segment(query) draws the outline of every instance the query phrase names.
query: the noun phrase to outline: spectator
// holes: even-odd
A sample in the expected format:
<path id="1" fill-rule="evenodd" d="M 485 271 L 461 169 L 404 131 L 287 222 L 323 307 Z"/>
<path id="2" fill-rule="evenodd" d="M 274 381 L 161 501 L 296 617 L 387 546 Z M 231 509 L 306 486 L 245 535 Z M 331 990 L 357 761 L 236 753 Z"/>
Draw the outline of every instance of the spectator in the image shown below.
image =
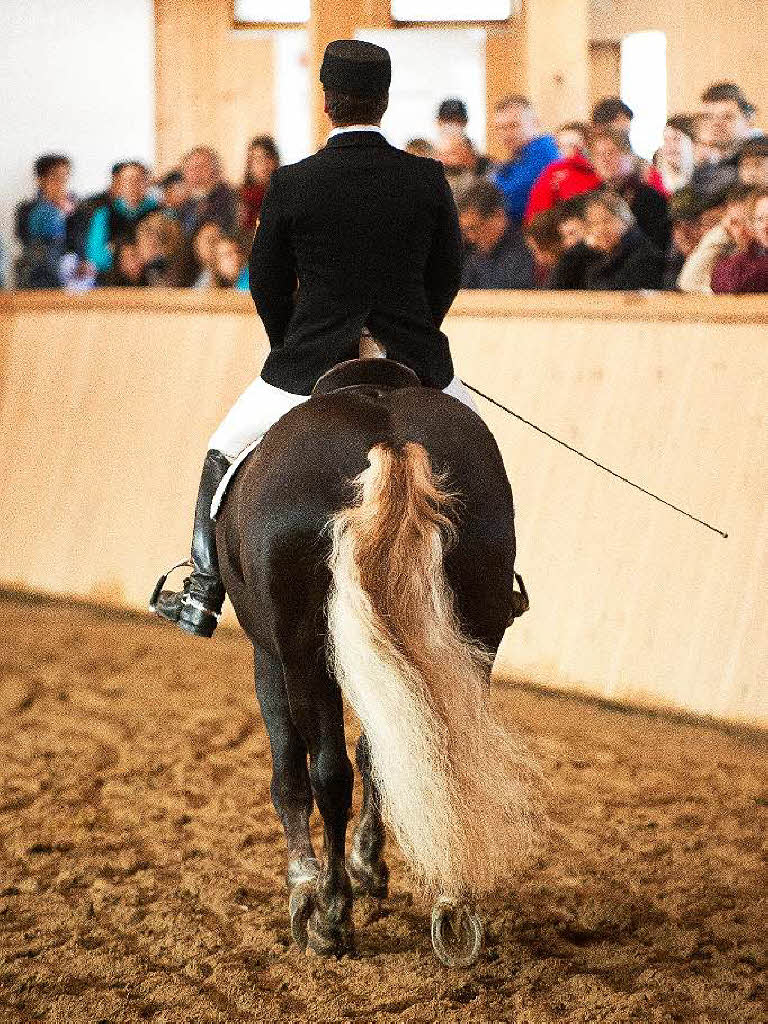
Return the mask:
<path id="1" fill-rule="evenodd" d="M 583 122 L 574 121 L 565 123 L 558 128 L 556 134 L 556 139 L 559 152 L 562 158 L 568 158 L 580 154 L 585 154 L 587 150 L 587 141 L 589 126 Z"/>
<path id="2" fill-rule="evenodd" d="M 720 162 L 725 154 L 715 141 L 715 131 L 708 118 L 701 114 L 694 119 L 694 137 L 693 156 L 695 169 L 702 165 L 706 165 Z"/>
<path id="3" fill-rule="evenodd" d="M 747 201 L 753 192 L 747 186 L 736 184 L 718 206 L 713 207 L 703 224 L 707 229 L 696 247 L 686 260 L 678 278 L 678 287 L 680 291 L 711 294 L 712 273 L 716 262 L 723 256 L 731 254 L 738 244 L 746 245 L 749 235 L 749 226 L 747 222 Z"/>
<path id="4" fill-rule="evenodd" d="M 197 228 L 203 221 L 214 220 L 224 233 L 232 232 L 235 228 L 237 220 L 237 197 L 235 191 L 223 181 L 219 155 L 210 147 L 197 147 L 188 153 L 182 163 L 182 171 L 190 196 L 182 206 L 180 212 L 185 232 L 190 239 Z"/>
<path id="5" fill-rule="evenodd" d="M 440 103 L 436 117 L 437 139 L 438 147 L 454 138 L 466 138 L 466 130 L 469 118 L 465 102 L 458 98 L 447 98 Z"/>
<path id="6" fill-rule="evenodd" d="M 768 293 L 768 188 L 754 191 L 746 203 L 746 213 L 745 230 L 738 229 L 733 234 L 735 250 L 732 254 L 721 256 L 715 263 L 711 279 L 712 291 L 717 294 Z"/>
<path id="7" fill-rule="evenodd" d="M 21 204 L 17 210 L 17 235 L 23 246 L 23 253 L 16 266 L 17 286 L 22 289 L 61 288 L 60 266 L 67 249 L 67 220 L 75 205 L 68 189 L 71 172 L 71 163 L 68 157 L 57 154 L 46 154 L 36 160 L 35 167 L 38 187 L 37 196 L 33 201 Z"/>
<path id="8" fill-rule="evenodd" d="M 157 201 L 148 196 L 149 177 L 146 167 L 138 161 L 126 161 L 121 164 L 114 180 L 111 200 L 106 204 L 97 208 L 92 216 L 87 235 L 85 249 L 88 260 L 103 274 L 112 267 L 114 249 L 118 241 L 124 238 L 133 239 L 136 225 L 140 218 L 157 208 Z"/>
<path id="9" fill-rule="evenodd" d="M 635 217 L 626 201 L 619 195 L 609 190 L 601 190 L 589 197 L 584 205 L 590 246 L 602 253 L 602 259 L 591 265 L 586 274 L 587 288 L 601 290 L 622 290 L 655 289 L 661 286 L 664 269 L 664 257 L 639 228 Z"/>
<path id="10" fill-rule="evenodd" d="M 435 157 L 442 162 L 446 178 L 453 193 L 455 199 L 479 180 L 480 176 L 478 170 L 478 157 L 470 140 L 465 137 L 455 136 L 442 140 L 435 153 Z"/>
<path id="11" fill-rule="evenodd" d="M 695 124 L 694 119 L 686 115 L 675 115 L 668 120 L 664 129 L 662 145 L 657 155 L 656 167 L 660 174 L 665 188 L 670 195 L 686 186 L 690 181 L 694 168 L 694 142 Z"/>
<path id="12" fill-rule="evenodd" d="M 145 285 L 167 287 L 186 287 L 192 283 L 193 267 L 191 256 L 180 221 L 168 217 L 163 212 L 157 211 L 144 216 L 136 226 L 135 239 L 138 256 L 142 266 L 141 282 Z"/>
<path id="13" fill-rule="evenodd" d="M 590 267 L 602 258 L 600 253 L 588 245 L 587 238 L 588 230 L 584 213 L 585 197 L 579 196 L 561 203 L 556 207 L 557 228 L 561 243 L 562 250 L 559 260 L 551 272 L 546 286 L 554 290 L 573 290 L 587 288 L 587 273 Z"/>
<path id="14" fill-rule="evenodd" d="M 737 171 L 739 180 L 744 184 L 761 189 L 768 188 L 768 135 L 757 135 L 747 140 L 740 148 L 737 155 Z"/>
<path id="15" fill-rule="evenodd" d="M 253 138 L 248 149 L 243 184 L 240 190 L 239 224 L 242 232 L 253 234 L 256 230 L 262 202 L 272 174 L 280 165 L 279 153 L 273 138 L 266 135 Z"/>
<path id="16" fill-rule="evenodd" d="M 552 208 L 561 202 L 595 189 L 600 186 L 602 180 L 597 173 L 584 150 L 578 150 L 571 155 L 558 159 L 545 168 L 536 180 L 531 190 L 524 218 L 528 221 L 539 213 Z"/>
<path id="17" fill-rule="evenodd" d="M 687 185 L 673 194 L 670 200 L 669 209 L 672 228 L 672 243 L 667 259 L 663 282 L 663 287 L 667 290 L 674 290 L 677 286 L 677 281 L 685 262 L 696 248 L 704 234 L 703 220 L 704 204 L 692 186 Z"/>
<path id="18" fill-rule="evenodd" d="M 405 151 L 416 156 L 428 158 L 434 158 L 435 152 L 433 145 L 426 139 L 417 137 L 412 139 L 406 144 Z"/>
<path id="19" fill-rule="evenodd" d="M 109 204 L 114 197 L 117 179 L 124 165 L 123 160 L 112 165 L 110 184 L 108 188 L 96 194 L 86 197 L 78 202 L 74 211 L 67 221 L 67 246 L 70 251 L 77 253 L 81 258 L 86 259 L 86 248 L 89 229 L 93 215 L 98 208 Z"/>
<path id="20" fill-rule="evenodd" d="M 708 88 L 702 95 L 702 108 L 700 132 L 707 141 L 712 158 L 698 164 L 691 179 L 695 187 L 700 191 L 710 188 L 712 179 L 716 178 L 719 184 L 723 184 L 723 175 L 731 175 L 731 183 L 735 183 L 737 176 L 738 153 L 742 145 L 756 134 L 753 124 L 755 108 L 747 99 L 738 85 L 728 82 L 720 82 Z"/>
<path id="21" fill-rule="evenodd" d="M 116 243 L 112 268 L 99 276 L 97 283 L 105 287 L 135 287 L 145 283 L 142 277 L 143 267 L 136 242 L 123 238 Z"/>
<path id="22" fill-rule="evenodd" d="M 594 105 L 592 113 L 592 125 L 629 135 L 634 114 L 631 108 L 617 96 L 610 96 L 600 100 Z"/>
<path id="23" fill-rule="evenodd" d="M 462 276 L 462 287 L 476 289 L 526 289 L 534 286 L 534 270 L 533 259 L 518 228 L 510 222 L 505 211 L 503 195 L 490 181 L 480 180 L 461 195 L 458 208 L 462 233 L 466 241 L 472 248 L 466 259 Z"/>
<path id="24" fill-rule="evenodd" d="M 711 86 L 702 94 L 703 116 L 709 123 L 714 144 L 722 151 L 726 158 L 735 156 L 740 146 L 749 138 L 755 135 L 754 122 L 755 108 L 747 99 L 739 86 L 729 82 L 721 82 Z"/>
<path id="25" fill-rule="evenodd" d="M 594 127 L 620 133 L 629 138 L 632 123 L 634 116 L 632 109 L 618 97 L 612 96 L 601 100 L 593 107 L 592 118 L 592 123 Z M 656 168 L 645 160 L 635 157 L 637 164 L 637 170 L 642 180 L 659 191 L 666 197 L 668 193 Z"/>
<path id="26" fill-rule="evenodd" d="M 220 237 L 215 247 L 215 262 L 213 276 L 213 283 L 216 288 L 232 288 L 238 291 L 249 291 L 249 275 L 247 261 L 248 254 L 245 247 L 235 235 L 224 235 Z"/>
<path id="27" fill-rule="evenodd" d="M 659 251 L 666 253 L 670 239 L 670 229 L 667 200 L 654 188 L 642 180 L 637 157 L 633 154 L 627 135 L 607 128 L 595 130 L 590 137 L 590 153 L 595 171 L 605 184 L 627 201 L 639 227 Z"/>
<path id="28" fill-rule="evenodd" d="M 466 157 L 466 165 L 475 177 L 485 176 L 490 166 L 489 157 L 478 154 L 474 145 L 467 135 L 468 113 L 465 102 L 458 98 L 449 98 L 441 102 L 437 112 L 436 121 L 437 132 L 436 143 L 437 158 L 443 160 L 442 154 L 449 152 L 457 152 L 456 142 L 466 153 L 472 152 L 472 163 Z M 431 155 L 423 152 L 416 155 Z"/>
<path id="29" fill-rule="evenodd" d="M 553 136 L 540 134 L 538 119 L 528 99 L 519 95 L 510 95 L 498 102 L 495 109 L 494 124 L 507 159 L 494 169 L 490 177 L 504 195 L 506 212 L 512 223 L 519 225 L 523 218 L 533 184 L 545 168 L 560 157 Z"/>
<path id="30" fill-rule="evenodd" d="M 221 230 L 215 221 L 205 221 L 196 230 L 192 239 L 192 250 L 195 269 L 193 283 L 193 288 L 206 288 L 212 286 L 216 257 L 216 246 L 222 235 Z"/>
<path id="31" fill-rule="evenodd" d="M 535 215 L 525 227 L 525 240 L 533 255 L 535 263 L 535 285 L 539 288 L 548 288 L 550 279 L 563 253 L 563 246 L 558 228 L 559 218 L 555 210 L 549 209 Z"/>
<path id="32" fill-rule="evenodd" d="M 187 186 L 183 174 L 178 170 L 173 170 L 162 178 L 158 184 L 161 195 L 164 212 L 179 219 L 181 208 L 188 198 Z"/>

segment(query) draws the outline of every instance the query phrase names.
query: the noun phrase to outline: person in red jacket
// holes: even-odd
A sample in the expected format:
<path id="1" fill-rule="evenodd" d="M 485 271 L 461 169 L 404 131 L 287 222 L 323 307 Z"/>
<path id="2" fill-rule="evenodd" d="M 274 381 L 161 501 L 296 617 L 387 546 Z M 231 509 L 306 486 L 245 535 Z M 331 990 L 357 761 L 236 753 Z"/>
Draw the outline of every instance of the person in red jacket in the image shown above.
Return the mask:
<path id="1" fill-rule="evenodd" d="M 732 254 L 720 257 L 715 264 L 711 279 L 712 291 L 717 294 L 768 293 L 768 190 L 763 189 L 756 191 L 748 202 L 748 219 L 740 236 L 737 240 L 737 249 Z"/>
<path id="2" fill-rule="evenodd" d="M 602 180 L 597 174 L 587 156 L 582 152 L 577 152 L 571 156 L 560 159 L 549 165 L 537 178 L 530 193 L 525 215 L 525 224 L 530 223 L 535 216 L 554 207 L 560 202 L 594 190 L 602 184 Z"/>

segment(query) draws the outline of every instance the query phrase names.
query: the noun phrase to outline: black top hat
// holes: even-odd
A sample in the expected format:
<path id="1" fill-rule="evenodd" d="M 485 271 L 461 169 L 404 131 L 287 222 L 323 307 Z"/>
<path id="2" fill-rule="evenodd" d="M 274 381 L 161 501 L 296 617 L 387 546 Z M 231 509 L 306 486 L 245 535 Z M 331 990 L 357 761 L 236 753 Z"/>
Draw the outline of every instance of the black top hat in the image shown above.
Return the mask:
<path id="1" fill-rule="evenodd" d="M 366 41 L 345 39 L 331 42 L 326 48 L 320 71 L 320 80 L 324 87 L 343 93 L 363 97 L 372 97 L 387 93 L 391 82 L 391 62 L 389 52 L 384 48 Z"/>

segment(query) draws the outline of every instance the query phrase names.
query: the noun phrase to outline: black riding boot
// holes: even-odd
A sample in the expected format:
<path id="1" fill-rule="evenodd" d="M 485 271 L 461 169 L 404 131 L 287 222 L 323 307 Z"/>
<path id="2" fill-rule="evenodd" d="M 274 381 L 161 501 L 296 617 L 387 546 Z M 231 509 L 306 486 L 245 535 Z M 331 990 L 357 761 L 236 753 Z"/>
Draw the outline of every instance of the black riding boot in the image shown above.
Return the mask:
<path id="1" fill-rule="evenodd" d="M 210 637 L 215 630 L 225 595 L 219 573 L 215 534 L 215 523 L 211 518 L 211 504 L 215 493 L 230 465 L 226 455 L 216 450 L 209 450 L 206 455 L 196 505 L 193 530 L 191 561 L 183 564 L 192 565 L 192 573 L 186 578 L 181 592 L 162 590 L 168 575 L 161 576 L 151 597 L 150 608 L 161 617 L 178 625 L 186 631 L 199 636 Z"/>

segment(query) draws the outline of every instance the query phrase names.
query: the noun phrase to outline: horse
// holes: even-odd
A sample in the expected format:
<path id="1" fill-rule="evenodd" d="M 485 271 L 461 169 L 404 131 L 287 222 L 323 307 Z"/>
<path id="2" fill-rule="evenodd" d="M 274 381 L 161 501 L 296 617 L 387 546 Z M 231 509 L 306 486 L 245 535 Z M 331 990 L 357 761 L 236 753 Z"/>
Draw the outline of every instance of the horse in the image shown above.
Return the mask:
<path id="1" fill-rule="evenodd" d="M 538 769 L 520 741 L 494 723 L 488 702 L 491 664 L 507 627 L 528 605 L 526 593 L 515 588 L 515 531 L 512 493 L 496 443 L 480 416 L 453 398 L 421 384 L 413 372 L 389 359 L 362 359 L 340 364 L 319 380 L 311 398 L 279 419 L 236 473 L 217 517 L 216 536 L 221 575 L 239 621 L 253 645 L 256 691 L 270 743 L 273 766 L 271 797 L 285 833 L 291 936 L 303 949 L 320 955 L 341 956 L 354 951 L 353 898 L 362 895 L 384 900 L 388 893 L 389 870 L 383 855 L 387 825 L 396 838 L 419 892 L 433 897 L 432 937 L 436 955 L 448 966 L 466 966 L 478 959 L 483 926 L 475 911 L 475 902 L 511 876 L 536 848 L 542 820 Z M 346 857 L 346 840 L 355 773 L 347 753 L 343 715 L 345 698 L 362 724 L 354 758 L 363 783 L 362 807 Z M 315 853 L 308 828 L 315 802 L 325 829 L 322 861 Z"/>

